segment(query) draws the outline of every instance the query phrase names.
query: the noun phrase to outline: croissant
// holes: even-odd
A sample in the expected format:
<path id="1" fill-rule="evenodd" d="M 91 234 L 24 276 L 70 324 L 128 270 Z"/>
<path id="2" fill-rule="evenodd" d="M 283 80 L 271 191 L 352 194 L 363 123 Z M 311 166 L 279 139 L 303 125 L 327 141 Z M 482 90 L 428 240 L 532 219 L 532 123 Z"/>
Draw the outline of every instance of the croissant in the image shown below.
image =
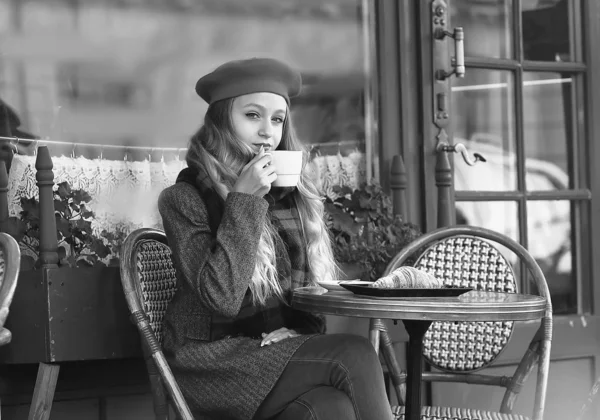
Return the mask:
<path id="1" fill-rule="evenodd" d="M 372 287 L 381 288 L 439 288 L 443 287 L 443 282 L 431 274 L 413 267 L 405 266 L 401 266 L 387 275 L 379 279 L 372 284 Z"/>

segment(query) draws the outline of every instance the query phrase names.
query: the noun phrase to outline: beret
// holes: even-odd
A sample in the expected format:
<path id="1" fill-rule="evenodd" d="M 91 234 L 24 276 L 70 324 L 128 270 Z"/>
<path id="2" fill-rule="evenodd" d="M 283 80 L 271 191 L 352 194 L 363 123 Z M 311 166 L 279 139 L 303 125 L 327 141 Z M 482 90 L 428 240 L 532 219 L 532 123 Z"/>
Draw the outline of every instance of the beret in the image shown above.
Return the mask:
<path id="1" fill-rule="evenodd" d="M 289 105 L 290 99 L 300 93 L 302 82 L 300 74 L 285 63 L 271 58 L 253 58 L 249 59 L 231 61 L 223 64 L 210 73 L 200 78 L 196 84 L 196 93 L 209 104 L 220 100 L 258 92 L 270 92 L 282 96 Z"/>

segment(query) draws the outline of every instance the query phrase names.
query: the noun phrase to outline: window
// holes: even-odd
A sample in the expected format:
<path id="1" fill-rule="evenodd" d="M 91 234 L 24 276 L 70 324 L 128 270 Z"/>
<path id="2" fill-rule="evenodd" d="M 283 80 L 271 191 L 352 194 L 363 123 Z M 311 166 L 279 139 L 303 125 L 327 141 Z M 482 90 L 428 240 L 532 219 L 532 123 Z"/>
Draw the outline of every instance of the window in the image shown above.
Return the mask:
<path id="1" fill-rule="evenodd" d="M 590 310 L 589 285 L 582 282 L 588 269 L 581 261 L 587 261 L 590 233 L 583 228 L 589 219 L 591 194 L 584 164 L 586 154 L 584 90 L 586 78 L 586 66 L 581 50 L 581 1 L 554 0 L 479 2 L 473 8 L 472 1 L 453 0 L 452 5 L 452 26 L 464 26 L 467 76 L 453 83 L 453 130 L 455 142 L 463 142 L 470 151 L 482 154 L 488 161 L 469 168 L 461 159 L 454 159 L 457 221 L 489 228 L 506 234 L 522 243 L 533 254 L 545 273 L 552 296 L 555 313 L 575 313 Z M 580 302 L 577 296 L 589 296 Z M 529 282 L 522 282 L 525 292 Z"/>

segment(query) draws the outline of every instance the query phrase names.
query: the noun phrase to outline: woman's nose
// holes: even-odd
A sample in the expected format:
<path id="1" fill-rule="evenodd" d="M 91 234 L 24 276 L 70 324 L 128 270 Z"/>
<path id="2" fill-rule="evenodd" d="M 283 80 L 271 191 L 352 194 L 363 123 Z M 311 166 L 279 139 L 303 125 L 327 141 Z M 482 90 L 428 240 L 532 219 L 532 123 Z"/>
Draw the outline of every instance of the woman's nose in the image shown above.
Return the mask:
<path id="1" fill-rule="evenodd" d="M 272 126 L 270 122 L 266 122 L 260 127 L 259 132 L 259 136 L 263 137 L 264 138 L 268 138 L 272 137 L 273 133 L 273 131 Z"/>

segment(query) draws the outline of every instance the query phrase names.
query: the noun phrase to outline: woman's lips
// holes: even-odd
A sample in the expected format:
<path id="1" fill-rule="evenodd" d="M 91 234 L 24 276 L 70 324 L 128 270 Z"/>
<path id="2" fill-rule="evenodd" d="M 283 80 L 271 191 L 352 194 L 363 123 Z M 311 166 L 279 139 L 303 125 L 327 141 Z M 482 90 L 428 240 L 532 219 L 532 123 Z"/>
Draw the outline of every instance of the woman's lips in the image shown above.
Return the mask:
<path id="1" fill-rule="evenodd" d="M 259 150 L 262 145 L 266 151 L 270 150 L 272 147 L 270 143 L 254 143 L 254 147 L 255 145 Z"/>

